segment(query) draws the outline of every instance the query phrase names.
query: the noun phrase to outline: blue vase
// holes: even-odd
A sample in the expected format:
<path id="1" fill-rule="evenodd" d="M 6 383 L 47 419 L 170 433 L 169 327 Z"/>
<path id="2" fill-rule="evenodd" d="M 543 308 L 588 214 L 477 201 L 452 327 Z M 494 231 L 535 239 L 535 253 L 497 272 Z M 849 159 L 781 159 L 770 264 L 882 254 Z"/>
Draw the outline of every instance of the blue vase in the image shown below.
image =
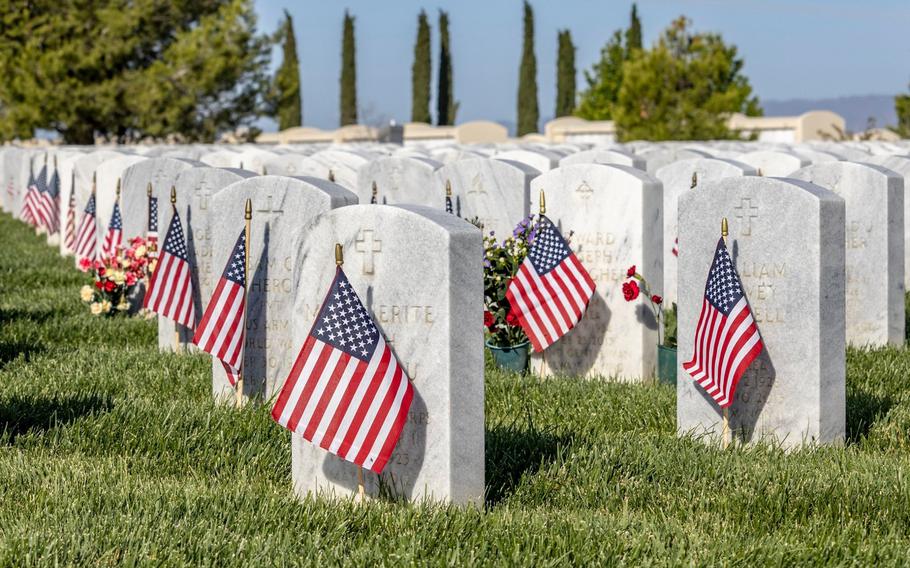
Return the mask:
<path id="1" fill-rule="evenodd" d="M 529 342 L 525 342 L 521 344 L 507 347 L 500 347 L 492 345 L 488 340 L 485 344 L 490 351 L 496 364 L 503 369 L 519 373 L 524 373 L 528 367 L 529 347 Z"/>

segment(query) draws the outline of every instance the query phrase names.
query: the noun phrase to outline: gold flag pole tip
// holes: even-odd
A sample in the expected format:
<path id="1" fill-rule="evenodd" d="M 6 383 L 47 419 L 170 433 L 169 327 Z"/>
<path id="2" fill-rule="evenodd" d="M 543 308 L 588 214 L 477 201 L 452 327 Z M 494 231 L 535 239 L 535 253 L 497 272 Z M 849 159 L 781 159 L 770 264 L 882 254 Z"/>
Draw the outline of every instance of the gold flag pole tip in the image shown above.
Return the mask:
<path id="1" fill-rule="evenodd" d="M 728 221 L 726 217 L 725 216 L 722 220 L 721 225 L 721 234 L 725 241 L 728 235 Z"/>
<path id="2" fill-rule="evenodd" d="M 545 194 L 544 190 L 540 190 L 539 207 L 539 211 L 540 215 L 544 215 L 546 212 L 546 205 Z"/>
<path id="3" fill-rule="evenodd" d="M 252 206 L 251 199 L 248 198 L 246 201 L 245 208 L 245 220 L 251 220 L 252 216 Z"/>
<path id="4" fill-rule="evenodd" d="M 176 199 L 177 201 L 176 194 L 176 190 L 175 186 L 172 186 L 170 196 L 170 201 L 172 204 L 176 204 Z"/>
<path id="5" fill-rule="evenodd" d="M 335 260 L 336 266 L 340 267 L 343 266 L 343 246 L 339 243 L 335 243 Z"/>

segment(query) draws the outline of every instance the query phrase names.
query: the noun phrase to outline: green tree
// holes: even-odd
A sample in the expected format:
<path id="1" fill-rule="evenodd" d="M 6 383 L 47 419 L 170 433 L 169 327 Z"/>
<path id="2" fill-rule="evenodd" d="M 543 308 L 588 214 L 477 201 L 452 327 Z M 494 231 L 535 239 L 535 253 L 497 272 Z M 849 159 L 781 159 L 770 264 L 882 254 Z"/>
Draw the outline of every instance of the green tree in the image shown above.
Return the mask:
<path id="1" fill-rule="evenodd" d="M 431 60 L 430 29 L 425 11 L 421 10 L 418 19 L 418 29 L 414 49 L 414 58 L 412 66 L 412 99 L 411 122 L 431 123 L 430 106 Z"/>
<path id="2" fill-rule="evenodd" d="M 524 0 L 523 7 L 523 27 L 524 31 L 522 57 L 520 67 L 518 98 L 518 115 L 517 134 L 520 136 L 538 131 L 539 114 L 536 71 L 536 57 L 534 51 L 534 17 L 532 8 L 528 2 Z"/>
<path id="3" fill-rule="evenodd" d="M 595 63 L 590 71 L 586 70 L 584 75 L 588 86 L 581 94 L 575 115 L 590 120 L 611 120 L 623 81 L 624 65 L 627 60 L 627 52 L 623 45 L 621 30 L 615 32 L 601 51 L 601 59 Z"/>
<path id="4" fill-rule="evenodd" d="M 340 122 L 341 126 L 357 123 L 356 65 L 355 52 L 355 42 L 354 19 L 346 9 L 344 18 L 343 33 L 342 58 L 340 100 Z"/>
<path id="5" fill-rule="evenodd" d="M 437 125 L 449 125 L 454 124 L 457 112 L 458 103 L 454 100 L 453 73 L 449 33 L 449 22 L 448 13 L 440 10 L 439 19 L 440 44 L 437 95 Z"/>
<path id="6" fill-rule="evenodd" d="M 59 2 L 48 0 L 31 0 L 25 10 L 21 1 L 0 0 L 0 77 L 0 138 L 31 137 L 38 128 L 56 130 L 67 143 L 92 144 L 97 136 L 122 142 L 175 135 L 186 141 L 213 141 L 219 133 L 250 125 L 267 110 L 266 99 L 269 90 L 268 65 L 271 39 L 258 33 L 251 0 L 211 0 L 204 2 L 126 2 L 110 0 Z"/>
<path id="7" fill-rule="evenodd" d="M 302 105 L 300 93 L 300 79 L 299 64 L 292 18 L 289 12 L 285 10 L 285 21 L 280 32 L 283 37 L 283 61 L 276 73 L 275 80 L 275 98 L 276 112 L 280 131 L 302 125 Z"/>
<path id="8" fill-rule="evenodd" d="M 910 138 L 910 95 L 906 94 L 895 96 L 895 107 L 898 123 L 891 129 L 903 138 Z"/>
<path id="9" fill-rule="evenodd" d="M 563 30 L 558 33 L 557 87 L 555 117 L 571 115 L 575 108 L 576 86 L 575 47 L 572 41 L 570 30 Z"/>
<path id="10" fill-rule="evenodd" d="M 726 45 L 718 34 L 695 34 L 690 31 L 690 20 L 680 17 L 665 31 L 655 47 L 632 58 L 623 65 L 623 79 L 618 101 L 614 109 L 613 118 L 622 139 L 672 140 L 717 139 L 733 137 L 737 134 L 727 128 L 727 119 L 731 113 L 739 112 L 751 115 L 761 114 L 760 108 L 748 80 L 742 73 L 743 61 L 737 57 L 737 47 Z"/>
<path id="11" fill-rule="evenodd" d="M 641 22 L 638 16 L 637 5 L 633 3 L 630 16 L 630 25 L 625 34 L 625 43 L 627 54 L 629 54 L 634 50 L 639 50 L 643 49 L 642 30 Z"/>

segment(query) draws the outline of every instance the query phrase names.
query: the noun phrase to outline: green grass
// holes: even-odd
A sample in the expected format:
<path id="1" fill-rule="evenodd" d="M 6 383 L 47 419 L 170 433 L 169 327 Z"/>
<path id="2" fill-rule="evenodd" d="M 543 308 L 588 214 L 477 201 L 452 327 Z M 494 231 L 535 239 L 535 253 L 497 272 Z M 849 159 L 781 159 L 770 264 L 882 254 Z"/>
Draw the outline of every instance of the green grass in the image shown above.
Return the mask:
<path id="1" fill-rule="evenodd" d="M 205 357 L 158 354 L 150 321 L 92 318 L 77 297 L 85 278 L 10 216 L 0 215 L 0 565 L 210 565 L 215 566 L 519 564 L 536 566 L 581 564 L 656 565 L 906 565 L 910 541 L 910 353 L 901 350 L 851 351 L 848 356 L 848 445 L 785 455 L 769 447 L 723 451 L 675 435 L 675 397 L 672 388 L 570 380 L 535 381 L 487 370 L 487 503 L 483 510 L 376 502 L 364 505 L 295 500 L 291 493 L 288 435 L 259 406 L 237 411 L 216 406 L 210 400 L 209 362 Z"/>

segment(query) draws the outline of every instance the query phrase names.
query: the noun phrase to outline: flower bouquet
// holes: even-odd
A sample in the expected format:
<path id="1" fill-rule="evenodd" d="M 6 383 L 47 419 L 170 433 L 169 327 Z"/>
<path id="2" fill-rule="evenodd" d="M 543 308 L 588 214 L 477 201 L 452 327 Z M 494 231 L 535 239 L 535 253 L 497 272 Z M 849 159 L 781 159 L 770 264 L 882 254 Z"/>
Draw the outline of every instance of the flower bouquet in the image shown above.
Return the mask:
<path id="1" fill-rule="evenodd" d="M 115 255 L 93 261 L 86 259 L 80 260 L 79 267 L 84 272 L 92 271 L 94 279 L 93 285 L 83 286 L 80 292 L 81 300 L 89 305 L 92 315 L 105 315 L 110 316 L 120 313 L 128 313 L 138 302 L 133 301 L 137 287 L 154 269 L 155 261 L 148 258 L 148 248 L 144 238 L 137 237 L 130 240 L 128 247 L 118 250 Z"/>
<path id="2" fill-rule="evenodd" d="M 486 343 L 500 365 L 515 370 L 523 371 L 527 364 L 529 341 L 512 310 L 506 294 L 510 281 L 514 277 L 525 258 L 536 231 L 533 216 L 522 220 L 514 229 L 511 235 L 500 244 L 492 230 L 484 239 L 484 319 Z"/>

